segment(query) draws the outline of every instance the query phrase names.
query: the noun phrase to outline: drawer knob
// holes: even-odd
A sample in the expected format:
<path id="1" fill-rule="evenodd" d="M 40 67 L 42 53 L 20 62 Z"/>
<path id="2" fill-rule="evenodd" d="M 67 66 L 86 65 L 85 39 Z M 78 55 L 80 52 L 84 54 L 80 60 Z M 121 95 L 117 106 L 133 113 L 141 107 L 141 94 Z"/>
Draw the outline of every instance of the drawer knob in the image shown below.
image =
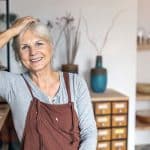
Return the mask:
<path id="1" fill-rule="evenodd" d="M 105 123 L 101 123 L 101 126 L 105 126 Z"/>
<path id="2" fill-rule="evenodd" d="M 121 114 L 122 110 L 123 109 L 119 109 L 118 113 L 119 111 Z"/>
<path id="3" fill-rule="evenodd" d="M 122 122 L 117 123 L 120 125 L 122 125 Z"/>

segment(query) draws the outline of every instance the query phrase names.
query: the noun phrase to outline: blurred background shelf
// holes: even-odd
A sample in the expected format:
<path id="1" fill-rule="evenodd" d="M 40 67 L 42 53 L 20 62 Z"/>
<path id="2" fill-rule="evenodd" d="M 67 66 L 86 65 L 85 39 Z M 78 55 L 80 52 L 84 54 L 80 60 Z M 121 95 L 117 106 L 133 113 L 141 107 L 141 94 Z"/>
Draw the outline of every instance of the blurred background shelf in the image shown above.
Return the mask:
<path id="1" fill-rule="evenodd" d="M 147 100 L 145 101 L 149 100 L 150 102 L 150 94 L 146 94 L 136 93 L 136 98 L 139 102 L 140 99 L 140 101 L 144 101 Z"/>
<path id="2" fill-rule="evenodd" d="M 150 124 L 146 123 L 143 123 L 141 122 L 136 119 L 136 129 L 142 130 L 146 130 L 150 129 Z"/>
<path id="3" fill-rule="evenodd" d="M 150 44 L 138 44 L 137 47 L 138 51 L 145 51 L 150 50 Z"/>

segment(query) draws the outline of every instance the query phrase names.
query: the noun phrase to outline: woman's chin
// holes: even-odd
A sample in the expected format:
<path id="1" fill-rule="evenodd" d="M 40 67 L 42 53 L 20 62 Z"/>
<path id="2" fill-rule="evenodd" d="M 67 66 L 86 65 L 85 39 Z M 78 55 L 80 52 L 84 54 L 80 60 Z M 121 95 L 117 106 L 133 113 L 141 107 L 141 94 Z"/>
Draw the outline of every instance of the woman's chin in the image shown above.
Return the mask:
<path id="1" fill-rule="evenodd" d="M 26 67 L 29 72 L 32 71 L 30 72 L 35 72 L 42 71 L 46 70 L 46 67 L 48 69 L 48 67 L 42 66 L 44 65 L 40 66 L 42 65 L 32 65 L 34 66 Z"/>

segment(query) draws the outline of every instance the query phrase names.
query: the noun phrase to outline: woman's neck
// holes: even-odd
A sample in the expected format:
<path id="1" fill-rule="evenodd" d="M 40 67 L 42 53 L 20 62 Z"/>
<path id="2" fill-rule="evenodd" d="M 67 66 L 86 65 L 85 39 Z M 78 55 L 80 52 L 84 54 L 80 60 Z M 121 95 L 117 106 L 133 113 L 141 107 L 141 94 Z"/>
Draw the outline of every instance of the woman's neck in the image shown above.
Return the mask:
<path id="1" fill-rule="evenodd" d="M 30 76 L 33 82 L 37 84 L 39 86 L 45 84 L 49 84 L 49 85 L 54 83 L 55 82 L 59 80 L 59 76 L 58 72 L 56 72 L 52 70 L 48 70 L 46 71 L 42 71 L 34 72 L 30 72 Z"/>
<path id="2" fill-rule="evenodd" d="M 57 92 L 59 88 L 60 84 L 60 81 L 59 72 L 51 71 L 47 71 L 49 72 L 35 72 L 37 73 L 33 72 L 35 73 L 31 72 L 30 75 L 30 76 L 32 80 L 47 96 L 49 96 L 53 97 Z"/>

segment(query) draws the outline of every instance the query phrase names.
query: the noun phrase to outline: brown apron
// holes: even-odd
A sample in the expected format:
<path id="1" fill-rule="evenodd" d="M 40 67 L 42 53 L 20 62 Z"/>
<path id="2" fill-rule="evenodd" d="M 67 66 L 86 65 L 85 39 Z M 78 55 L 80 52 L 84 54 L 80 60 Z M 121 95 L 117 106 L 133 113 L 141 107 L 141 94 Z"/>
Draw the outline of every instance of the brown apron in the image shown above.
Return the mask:
<path id="1" fill-rule="evenodd" d="M 22 150 L 78 150 L 79 148 L 80 135 L 79 128 L 79 124 L 78 119 L 76 113 L 74 109 L 73 102 L 71 102 L 71 95 L 70 90 L 69 77 L 68 73 L 64 73 L 64 78 L 66 86 L 68 97 L 68 103 L 66 104 L 62 104 L 58 105 L 54 104 L 47 104 L 38 100 L 33 94 L 30 86 L 26 80 L 25 81 L 29 89 L 33 99 L 30 104 L 30 106 L 27 114 L 26 123 L 23 136 L 22 145 Z"/>

